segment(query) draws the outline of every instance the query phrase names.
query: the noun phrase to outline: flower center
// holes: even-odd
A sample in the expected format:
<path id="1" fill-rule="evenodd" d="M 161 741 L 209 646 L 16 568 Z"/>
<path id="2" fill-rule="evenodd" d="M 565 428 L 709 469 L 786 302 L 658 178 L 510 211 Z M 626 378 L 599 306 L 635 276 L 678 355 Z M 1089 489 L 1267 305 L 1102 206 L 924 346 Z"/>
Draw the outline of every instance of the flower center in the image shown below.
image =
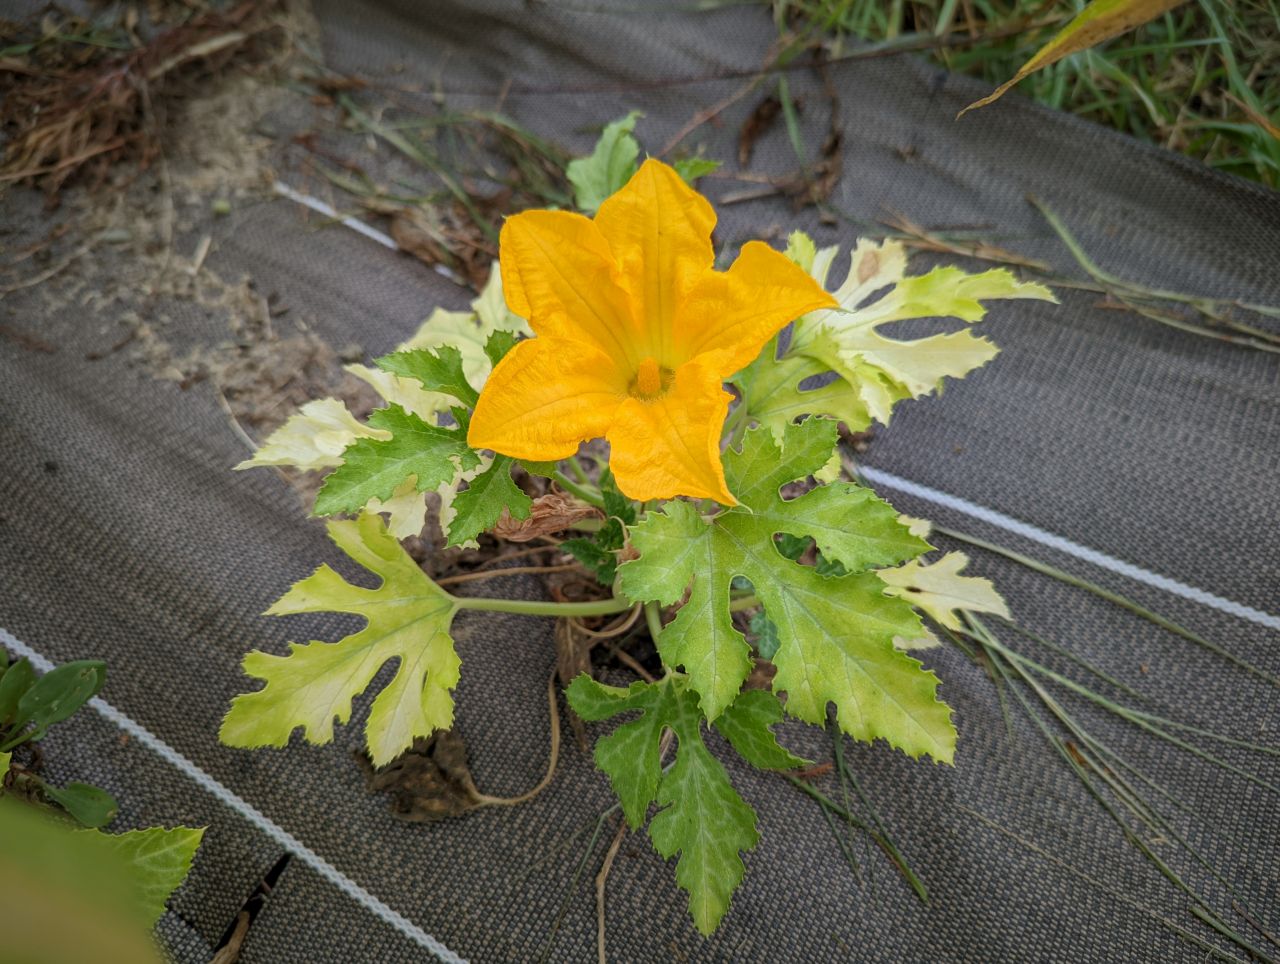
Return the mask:
<path id="1" fill-rule="evenodd" d="M 635 378 L 630 386 L 631 394 L 636 397 L 648 400 L 656 397 L 663 393 L 669 385 L 674 375 L 671 371 L 660 367 L 654 357 L 645 357 L 639 366 Z"/>

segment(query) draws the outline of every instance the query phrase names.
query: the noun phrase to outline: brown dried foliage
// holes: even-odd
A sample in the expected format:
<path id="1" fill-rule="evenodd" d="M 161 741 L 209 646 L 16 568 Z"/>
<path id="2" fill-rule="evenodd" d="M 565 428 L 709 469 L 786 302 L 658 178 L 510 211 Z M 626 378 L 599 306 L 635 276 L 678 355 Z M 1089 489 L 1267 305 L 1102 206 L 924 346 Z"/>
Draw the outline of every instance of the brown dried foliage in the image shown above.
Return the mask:
<path id="1" fill-rule="evenodd" d="M 123 53 L 109 46 L 61 38 L 96 28 L 76 18 L 51 13 L 41 24 L 0 25 L 0 44 L 30 48 L 27 53 L 0 58 L 0 128 L 7 141 L 0 169 L 0 183 L 30 183 L 42 186 L 53 204 L 59 191 L 71 178 L 88 173 L 100 183 L 111 164 L 131 158 L 146 167 L 159 150 L 154 113 L 173 105 L 232 64 L 256 63 L 282 44 L 284 35 L 273 19 L 281 4 L 247 0 L 228 11 L 206 11 L 143 42 L 138 39 L 136 18 L 126 10 L 112 35 L 137 45 Z"/>

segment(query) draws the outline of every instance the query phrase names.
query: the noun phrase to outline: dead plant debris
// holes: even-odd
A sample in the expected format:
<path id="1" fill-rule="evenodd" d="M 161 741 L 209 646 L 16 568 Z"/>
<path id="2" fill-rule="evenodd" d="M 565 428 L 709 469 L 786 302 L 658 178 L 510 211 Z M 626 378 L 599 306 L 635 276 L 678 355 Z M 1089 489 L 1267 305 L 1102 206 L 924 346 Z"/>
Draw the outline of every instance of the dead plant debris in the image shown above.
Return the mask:
<path id="1" fill-rule="evenodd" d="M 34 184 L 43 188 L 50 205 L 57 204 L 60 188 L 80 175 L 100 185 L 109 167 L 128 158 L 147 168 L 160 151 L 158 116 L 236 67 L 263 63 L 282 47 L 284 35 L 276 19 L 281 3 L 246 0 L 227 11 L 208 9 L 192 14 L 188 20 L 144 38 L 135 6 L 124 6 L 115 23 L 105 26 L 53 7 L 41 17 L 20 24 L 0 23 L 0 46 L 7 54 L 0 58 L 0 128 L 7 140 L 0 168 L 0 183 Z"/>

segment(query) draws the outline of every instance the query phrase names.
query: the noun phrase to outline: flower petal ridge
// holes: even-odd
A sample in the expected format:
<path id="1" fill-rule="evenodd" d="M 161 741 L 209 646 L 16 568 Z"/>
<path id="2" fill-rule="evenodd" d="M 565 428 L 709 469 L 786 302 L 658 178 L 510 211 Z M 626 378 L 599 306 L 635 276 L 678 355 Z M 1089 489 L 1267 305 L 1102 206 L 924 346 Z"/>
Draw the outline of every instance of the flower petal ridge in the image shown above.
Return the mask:
<path id="1" fill-rule="evenodd" d="M 468 428 L 469 445 L 539 462 L 567 458 L 582 441 L 605 436 L 611 445 L 611 468 L 621 492 L 636 500 L 663 499 L 684 495 L 735 505 L 721 466 L 720 438 L 731 397 L 722 383 L 755 358 L 775 332 L 800 315 L 837 304 L 806 272 L 763 242 L 748 242 L 729 271 L 715 271 L 711 236 L 717 219 L 711 205 L 666 164 L 649 158 L 623 188 L 602 204 L 594 219 L 563 211 L 529 210 L 506 219 L 500 238 L 503 288 L 511 311 L 526 318 L 537 337 L 518 344 L 494 369 L 482 391 Z"/>

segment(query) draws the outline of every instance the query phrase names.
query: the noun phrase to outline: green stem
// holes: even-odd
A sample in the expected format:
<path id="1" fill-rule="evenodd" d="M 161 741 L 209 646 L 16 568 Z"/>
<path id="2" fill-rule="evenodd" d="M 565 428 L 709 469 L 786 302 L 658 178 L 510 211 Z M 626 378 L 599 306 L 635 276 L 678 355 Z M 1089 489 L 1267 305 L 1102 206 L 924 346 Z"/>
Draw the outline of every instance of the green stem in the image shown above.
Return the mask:
<path id="1" fill-rule="evenodd" d="M 580 483 L 586 485 L 590 485 L 590 479 L 577 456 L 572 456 L 568 463 Z"/>
<path id="2" fill-rule="evenodd" d="M 728 441 L 728 445 L 731 449 L 739 440 L 739 430 L 743 427 L 748 415 L 748 408 L 744 396 L 738 403 L 726 420 L 724 427 L 724 434 Z"/>
<path id="3" fill-rule="evenodd" d="M 589 489 L 571 479 L 558 469 L 553 472 L 553 477 L 557 484 L 576 497 L 585 502 L 598 508 L 604 509 L 604 502 L 599 493 Z"/>
<path id="4" fill-rule="evenodd" d="M 651 601 L 644 604 L 644 613 L 647 625 L 652 639 L 656 642 L 662 630 L 662 625 L 660 608 L 658 602 Z"/>
<path id="5" fill-rule="evenodd" d="M 501 599 L 482 597 L 459 597 L 454 597 L 454 604 L 458 609 L 486 611 L 528 615 L 557 617 L 610 615 L 625 611 L 635 606 L 632 601 L 620 597 L 584 602 L 567 602 L 563 603 L 537 600 Z"/>

